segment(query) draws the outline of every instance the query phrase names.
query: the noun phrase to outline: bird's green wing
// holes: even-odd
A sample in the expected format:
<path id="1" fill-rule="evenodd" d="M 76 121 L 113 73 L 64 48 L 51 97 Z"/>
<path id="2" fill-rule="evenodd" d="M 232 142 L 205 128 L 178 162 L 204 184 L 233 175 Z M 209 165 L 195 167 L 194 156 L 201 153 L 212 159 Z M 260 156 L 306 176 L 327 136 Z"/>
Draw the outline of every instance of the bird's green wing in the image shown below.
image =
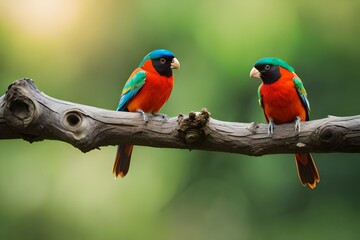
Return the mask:
<path id="1" fill-rule="evenodd" d="M 292 79 L 295 85 L 297 92 L 301 100 L 301 101 L 307 112 L 306 120 L 309 120 L 310 108 L 310 104 L 307 98 L 307 94 L 303 84 L 300 78 L 296 77 Z"/>
<path id="2" fill-rule="evenodd" d="M 136 73 L 133 76 L 128 79 L 123 89 L 120 101 L 116 110 L 119 111 L 127 111 L 126 106 L 129 101 L 134 97 L 145 83 L 146 79 L 146 74 L 144 71 L 140 71 Z"/>

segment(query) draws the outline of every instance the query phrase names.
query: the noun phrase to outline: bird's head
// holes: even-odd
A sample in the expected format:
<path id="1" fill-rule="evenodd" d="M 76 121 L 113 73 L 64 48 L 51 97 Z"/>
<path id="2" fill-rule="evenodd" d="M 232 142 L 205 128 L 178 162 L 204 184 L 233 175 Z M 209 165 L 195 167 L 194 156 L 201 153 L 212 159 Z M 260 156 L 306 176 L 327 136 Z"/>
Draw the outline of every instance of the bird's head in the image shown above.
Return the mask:
<path id="1" fill-rule="evenodd" d="M 172 70 L 175 69 L 179 70 L 180 68 L 180 64 L 179 62 L 171 51 L 163 49 L 158 49 L 151 52 L 145 56 L 139 65 L 139 67 L 144 68 L 152 66 L 159 74 L 163 76 L 170 77 L 172 76 Z"/>
<path id="2" fill-rule="evenodd" d="M 271 58 L 267 57 L 269 58 L 264 58 L 256 62 L 253 68 L 251 69 L 250 73 L 250 77 L 257 78 L 261 78 L 264 84 L 270 84 L 275 82 L 280 79 L 281 75 L 281 70 L 284 70 L 293 73 L 294 69 L 284 61 L 280 59 L 275 58 Z"/>

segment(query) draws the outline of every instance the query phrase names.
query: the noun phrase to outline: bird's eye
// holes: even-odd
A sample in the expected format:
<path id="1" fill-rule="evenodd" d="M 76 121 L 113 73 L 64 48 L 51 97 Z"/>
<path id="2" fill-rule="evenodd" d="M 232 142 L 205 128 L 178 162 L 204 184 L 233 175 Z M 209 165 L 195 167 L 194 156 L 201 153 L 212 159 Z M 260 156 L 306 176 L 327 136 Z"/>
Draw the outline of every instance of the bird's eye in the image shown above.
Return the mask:
<path id="1" fill-rule="evenodd" d="M 160 58 L 160 61 L 163 65 L 166 61 L 166 59 L 164 58 Z"/>
<path id="2" fill-rule="evenodd" d="M 264 68 L 266 71 L 270 70 L 271 66 L 268 64 L 267 65 L 266 64 Z"/>

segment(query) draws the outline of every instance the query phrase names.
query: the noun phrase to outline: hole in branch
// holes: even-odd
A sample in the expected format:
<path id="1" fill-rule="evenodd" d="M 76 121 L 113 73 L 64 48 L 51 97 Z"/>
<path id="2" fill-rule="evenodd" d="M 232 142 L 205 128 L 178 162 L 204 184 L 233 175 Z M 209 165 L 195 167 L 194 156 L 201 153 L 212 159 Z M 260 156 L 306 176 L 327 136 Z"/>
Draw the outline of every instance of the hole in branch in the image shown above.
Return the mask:
<path id="1" fill-rule="evenodd" d="M 327 148 L 334 147 L 338 146 L 342 141 L 343 139 L 343 135 L 340 127 L 325 126 L 320 130 L 319 137 L 320 142 L 322 142 Z"/>
<path id="2" fill-rule="evenodd" d="M 72 137 L 77 140 L 81 139 L 85 137 L 87 133 L 87 127 L 89 123 L 89 122 L 84 114 L 81 109 L 70 109 L 66 111 L 62 114 L 61 120 L 61 124 L 64 129 L 62 130 L 68 134 L 71 134 Z"/>
<path id="3" fill-rule="evenodd" d="M 15 99 L 10 105 L 10 111 L 16 116 L 22 119 L 23 119 L 27 118 L 30 114 L 29 107 L 27 103 L 22 100 L 18 99 Z"/>
<path id="4" fill-rule="evenodd" d="M 62 123 L 64 127 L 68 130 L 73 131 L 78 131 L 80 127 L 84 124 L 84 118 L 82 114 L 82 113 L 77 110 L 71 110 L 67 112 L 66 111 L 62 118 Z"/>
<path id="5" fill-rule="evenodd" d="M 66 118 L 69 125 L 69 126 L 74 127 L 78 125 L 81 121 L 81 119 L 79 115 L 72 113 L 71 113 L 66 117 L 68 118 Z"/>

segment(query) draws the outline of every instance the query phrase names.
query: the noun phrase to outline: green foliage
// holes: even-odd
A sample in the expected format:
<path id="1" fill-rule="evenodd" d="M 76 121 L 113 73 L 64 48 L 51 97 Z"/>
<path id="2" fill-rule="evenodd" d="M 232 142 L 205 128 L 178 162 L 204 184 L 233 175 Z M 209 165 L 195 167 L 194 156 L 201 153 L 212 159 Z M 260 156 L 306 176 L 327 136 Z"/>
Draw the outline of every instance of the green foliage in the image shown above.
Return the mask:
<path id="1" fill-rule="evenodd" d="M 315 1 L 258 0 L 254 1 L 115 1 L 111 0 L 98 3 L 87 1 L 37 1 L 4 1 L 0 3 L 0 89 L 3 94 L 11 82 L 22 77 L 32 78 L 40 89 L 48 95 L 67 100 L 115 110 L 125 82 L 146 53 L 154 49 L 163 48 L 171 50 L 181 62 L 182 70 L 175 73 L 175 86 L 171 97 L 161 112 L 173 116 L 207 107 L 214 118 L 231 121 L 248 122 L 252 121 L 265 122 L 262 111 L 257 102 L 257 88 L 261 81 L 248 78 L 249 71 L 257 60 L 264 57 L 279 57 L 294 67 L 307 88 L 313 119 L 334 115 L 359 115 L 357 92 L 360 87 L 357 71 L 360 56 L 359 2 L 351 0 L 337 2 Z M 126 178 L 114 180 L 111 172 L 116 148 L 108 147 L 85 154 L 64 143 L 47 141 L 31 144 L 18 140 L 0 142 L 0 239 L 7 239 L 270 239 L 355 239 L 359 234 L 357 217 L 360 213 L 358 188 L 360 163 L 358 154 L 313 154 L 322 178 L 318 186 L 313 192 L 299 184 L 292 155 L 276 155 L 256 157 L 210 152 L 135 147 L 129 174 Z"/>

